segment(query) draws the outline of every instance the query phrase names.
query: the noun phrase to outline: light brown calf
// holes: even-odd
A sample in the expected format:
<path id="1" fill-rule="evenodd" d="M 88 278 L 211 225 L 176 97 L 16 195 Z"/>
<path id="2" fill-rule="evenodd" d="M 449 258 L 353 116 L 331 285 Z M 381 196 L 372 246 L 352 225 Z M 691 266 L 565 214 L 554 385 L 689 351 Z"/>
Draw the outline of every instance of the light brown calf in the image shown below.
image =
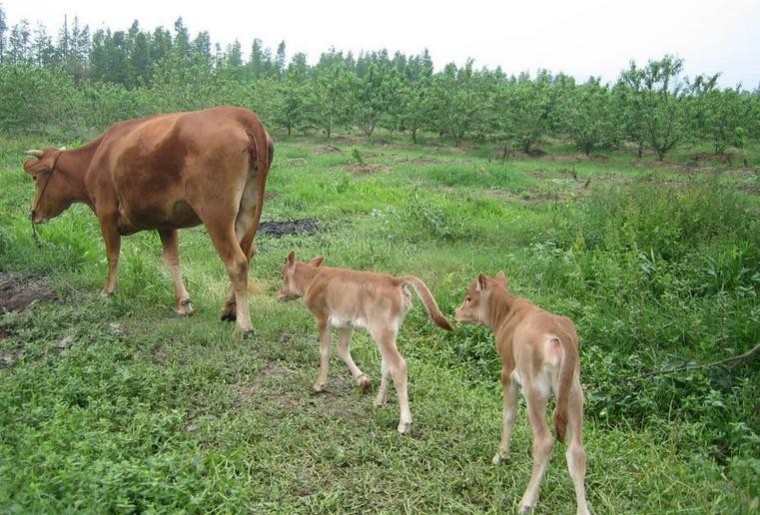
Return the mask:
<path id="1" fill-rule="evenodd" d="M 526 299 L 514 296 L 508 291 L 506 276 L 501 273 L 492 278 L 481 275 L 472 282 L 463 303 L 456 311 L 456 319 L 461 322 L 486 325 L 494 331 L 497 349 L 502 359 L 501 381 L 503 386 L 503 423 L 501 441 L 492 463 L 499 464 L 508 457 L 512 430 L 515 419 L 517 386 L 521 386 L 527 403 L 529 420 L 533 431 L 533 466 L 530 480 L 521 501 L 521 512 L 530 512 L 538 501 L 540 485 L 550 457 L 554 441 L 545 419 L 547 401 L 553 392 L 557 398 L 555 417 L 557 437 L 568 442 L 566 457 L 568 468 L 574 484 L 578 514 L 589 514 L 584 483 L 586 468 L 586 456 L 582 441 L 583 396 L 579 378 L 580 370 L 576 329 L 570 319 L 544 311 Z"/>
<path id="2" fill-rule="evenodd" d="M 396 340 L 399 329 L 411 305 L 410 286 L 417 292 L 432 320 L 441 328 L 451 330 L 451 326 L 440 311 L 433 296 L 423 281 L 414 276 L 396 277 L 391 275 L 322 266 L 323 257 L 315 258 L 308 262 L 296 261 L 294 252 L 290 252 L 282 269 L 283 286 L 278 295 L 279 300 L 290 300 L 303 297 L 306 305 L 315 317 L 320 334 L 320 371 L 313 388 L 317 393 L 323 390 L 327 382 L 331 340 L 330 330 L 332 326 L 340 330 L 338 354 L 348 367 L 356 383 L 366 391 L 370 385 L 370 380 L 357 366 L 352 359 L 349 348 L 353 328 L 365 328 L 379 347 L 381 355 L 381 380 L 375 403 L 376 407 L 387 403 L 388 376 L 392 377 L 399 398 L 400 416 L 398 431 L 403 434 L 410 431 L 412 422 L 407 389 L 407 369 L 405 361 L 397 349 Z"/>

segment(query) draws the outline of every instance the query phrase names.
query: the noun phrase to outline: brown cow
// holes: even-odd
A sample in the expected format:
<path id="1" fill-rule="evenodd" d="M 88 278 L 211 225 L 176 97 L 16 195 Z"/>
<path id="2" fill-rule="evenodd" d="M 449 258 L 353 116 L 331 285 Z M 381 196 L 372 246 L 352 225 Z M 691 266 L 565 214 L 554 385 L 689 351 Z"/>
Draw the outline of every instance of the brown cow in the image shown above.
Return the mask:
<path id="1" fill-rule="evenodd" d="M 218 107 L 201 111 L 160 115 L 117 123 L 98 138 L 78 149 L 68 150 L 59 149 L 31 150 L 26 153 L 36 158 L 24 162 L 24 169 L 36 181 L 36 192 L 31 213 L 31 222 L 38 224 L 57 216 L 75 201 L 87 204 L 99 219 L 108 259 L 108 273 L 103 292 L 109 295 L 115 291 L 121 237 L 143 230 L 157 229 L 163 245 L 163 256 L 172 274 L 177 304 L 176 311 L 181 315 L 192 314 L 192 307 L 180 273 L 176 229 L 204 224 L 229 273 L 232 289 L 222 312 L 222 320 L 235 320 L 243 333 L 252 332 L 247 296 L 247 276 L 250 258 L 255 250 L 253 242 L 262 210 L 266 180 L 273 156 L 272 140 L 255 114 L 245 109 L 233 107 Z"/>

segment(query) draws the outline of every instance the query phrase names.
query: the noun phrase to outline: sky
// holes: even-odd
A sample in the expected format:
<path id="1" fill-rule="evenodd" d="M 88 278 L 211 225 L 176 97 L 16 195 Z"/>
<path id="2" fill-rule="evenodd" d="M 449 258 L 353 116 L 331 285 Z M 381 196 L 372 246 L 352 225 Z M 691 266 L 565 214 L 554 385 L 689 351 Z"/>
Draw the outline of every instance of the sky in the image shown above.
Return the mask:
<path id="1" fill-rule="evenodd" d="M 12 25 L 24 17 L 34 26 L 39 20 L 53 33 L 62 25 L 65 14 L 78 17 L 93 30 L 102 27 L 125 31 L 136 18 L 144 30 L 160 25 L 171 29 L 180 15 L 193 36 L 201 30 L 209 30 L 212 40 L 225 46 L 237 38 L 246 51 L 255 36 L 274 49 L 284 39 L 289 56 L 301 50 L 312 63 L 330 47 L 346 51 L 377 50 L 383 48 L 415 55 L 428 47 L 438 70 L 449 62 L 464 63 L 469 56 L 475 59 L 476 66 L 501 67 L 506 73 L 535 72 L 538 68 L 567 73 L 582 81 L 592 75 L 613 82 L 633 58 L 639 63 L 671 53 L 685 59 L 685 75 L 721 73 L 722 86 L 733 86 L 741 82 L 747 90 L 760 86 L 760 0 L 709 1 L 655 0 L 618 1 L 586 0 L 557 1 L 535 0 L 510 1 L 459 0 L 455 2 L 399 0 L 361 1 L 216 0 L 201 2 L 166 0 L 135 0 L 112 2 L 105 0 L 0 0 Z"/>

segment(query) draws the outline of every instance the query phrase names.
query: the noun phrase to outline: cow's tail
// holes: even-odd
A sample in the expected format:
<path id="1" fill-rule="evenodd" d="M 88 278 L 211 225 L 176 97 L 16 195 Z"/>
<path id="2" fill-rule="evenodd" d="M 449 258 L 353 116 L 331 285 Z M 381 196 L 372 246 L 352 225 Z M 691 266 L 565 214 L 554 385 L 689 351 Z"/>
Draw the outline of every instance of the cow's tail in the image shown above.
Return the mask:
<path id="1" fill-rule="evenodd" d="M 412 286 L 423 303 L 428 314 L 435 324 L 444 329 L 450 331 L 453 329 L 448 321 L 441 312 L 432 294 L 424 282 L 420 278 L 413 276 L 405 276 L 400 278 L 403 285 L 408 285 Z"/>
<path id="2" fill-rule="evenodd" d="M 259 224 L 264 202 L 266 179 L 273 157 L 274 150 L 273 143 L 267 132 L 257 118 L 254 122 L 249 125 L 246 131 L 249 139 L 248 151 L 250 158 L 251 173 L 254 175 L 248 180 L 253 180 L 257 181 L 257 196 L 254 214 L 254 222 L 241 241 L 241 247 L 253 249 L 253 240 Z M 249 252 L 250 259 L 252 252 Z"/>
<path id="3" fill-rule="evenodd" d="M 558 440 L 564 441 L 566 432 L 568 416 L 568 405 L 570 392 L 578 360 L 578 352 L 577 345 L 573 345 L 573 341 L 568 337 L 564 336 L 558 338 L 562 348 L 562 356 L 555 414 L 555 427 Z"/>

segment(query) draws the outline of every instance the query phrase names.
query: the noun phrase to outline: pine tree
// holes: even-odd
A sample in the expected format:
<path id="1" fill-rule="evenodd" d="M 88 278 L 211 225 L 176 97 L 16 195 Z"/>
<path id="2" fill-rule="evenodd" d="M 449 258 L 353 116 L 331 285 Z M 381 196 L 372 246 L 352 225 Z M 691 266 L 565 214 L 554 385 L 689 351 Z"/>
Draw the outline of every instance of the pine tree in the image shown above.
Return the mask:
<path id="1" fill-rule="evenodd" d="M 0 65 L 4 62 L 6 51 L 7 53 L 7 44 L 6 42 L 8 26 L 7 25 L 6 14 L 1 3 L 0 6 Z"/>
<path id="2" fill-rule="evenodd" d="M 279 77 L 283 74 L 285 70 L 286 60 L 286 46 L 285 41 L 281 41 L 277 48 L 275 60 L 274 65 L 276 75 Z"/>
<path id="3" fill-rule="evenodd" d="M 46 27 L 41 23 L 36 26 L 34 33 L 34 38 L 32 44 L 32 54 L 34 63 L 38 66 L 43 67 L 48 67 L 53 65 L 55 61 L 55 49 L 52 44 L 52 38 L 48 35 Z"/>
<path id="4" fill-rule="evenodd" d="M 17 64 L 31 61 L 31 33 L 28 21 L 24 19 L 12 27 L 9 39 L 8 50 L 8 61 Z"/>

